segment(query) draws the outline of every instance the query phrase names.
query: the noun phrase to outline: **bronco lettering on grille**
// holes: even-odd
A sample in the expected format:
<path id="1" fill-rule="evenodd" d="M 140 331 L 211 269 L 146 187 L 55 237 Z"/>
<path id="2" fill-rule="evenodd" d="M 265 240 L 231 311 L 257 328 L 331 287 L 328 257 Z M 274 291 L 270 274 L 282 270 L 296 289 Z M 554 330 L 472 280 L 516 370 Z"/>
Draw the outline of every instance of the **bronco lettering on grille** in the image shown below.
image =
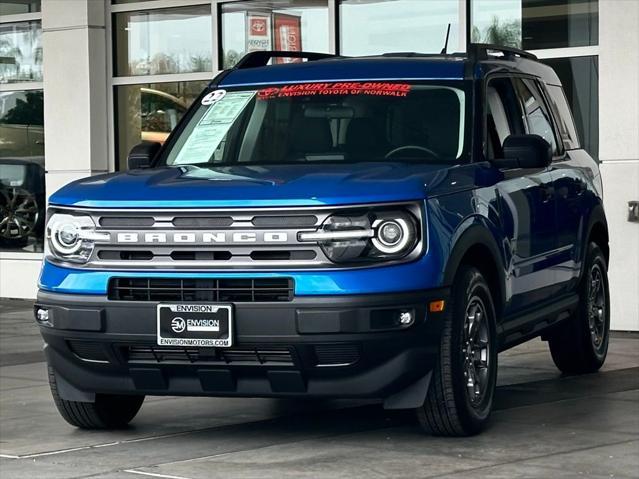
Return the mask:
<path id="1" fill-rule="evenodd" d="M 204 232 L 186 232 L 166 233 L 158 232 L 140 233 L 122 232 L 116 234 L 116 242 L 120 244 L 161 244 L 165 243 L 178 244 L 231 244 L 254 243 L 266 243 L 270 244 L 279 243 L 287 243 L 289 239 L 288 231 L 268 231 L 264 232 L 246 231 L 232 232 L 232 233 L 212 231 L 206 231 Z"/>

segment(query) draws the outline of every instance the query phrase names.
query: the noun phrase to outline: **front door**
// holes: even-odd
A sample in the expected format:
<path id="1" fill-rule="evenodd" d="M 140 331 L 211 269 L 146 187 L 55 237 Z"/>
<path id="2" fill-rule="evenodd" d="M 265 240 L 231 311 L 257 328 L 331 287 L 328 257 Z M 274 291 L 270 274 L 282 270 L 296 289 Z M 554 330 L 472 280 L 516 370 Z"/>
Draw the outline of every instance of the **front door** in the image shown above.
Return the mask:
<path id="1" fill-rule="evenodd" d="M 500 202 L 501 224 L 510 258 L 509 270 L 507 276 L 507 300 L 505 316 L 542 303 L 556 292 L 552 263 L 557 244 L 557 227 L 552 173 L 549 167 L 530 169 L 515 168 L 502 170 L 503 178 L 497 185 Z M 530 119 L 526 113 L 531 104 L 526 102 L 519 91 L 518 78 L 499 77 L 489 80 L 486 92 L 487 155 L 489 159 L 503 157 L 503 143 L 507 136 L 531 132 Z"/>

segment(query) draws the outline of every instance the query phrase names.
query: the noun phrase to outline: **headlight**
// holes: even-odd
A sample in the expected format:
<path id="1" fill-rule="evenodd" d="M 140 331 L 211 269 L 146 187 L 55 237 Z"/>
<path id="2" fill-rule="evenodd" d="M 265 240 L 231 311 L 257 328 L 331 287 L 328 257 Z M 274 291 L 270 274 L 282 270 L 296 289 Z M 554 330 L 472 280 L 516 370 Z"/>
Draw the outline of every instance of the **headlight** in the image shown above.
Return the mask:
<path id="1" fill-rule="evenodd" d="M 77 263 L 84 263 L 88 261 L 93 251 L 95 241 L 105 240 L 109 240 L 109 234 L 96 232 L 94 223 L 91 217 L 84 215 L 74 215 L 62 213 L 53 213 L 48 220 L 46 231 L 47 245 L 47 256 L 53 257 L 60 260 Z"/>
<path id="2" fill-rule="evenodd" d="M 318 242 L 326 255 L 330 260 L 339 263 L 392 260 L 404 258 L 414 251 L 420 242 L 420 236 L 419 223 L 414 214 L 407 210 L 399 209 L 374 210 L 346 215 L 333 215 L 328 217 L 320 229 L 314 232 L 299 232 L 299 240 L 303 242 Z"/>

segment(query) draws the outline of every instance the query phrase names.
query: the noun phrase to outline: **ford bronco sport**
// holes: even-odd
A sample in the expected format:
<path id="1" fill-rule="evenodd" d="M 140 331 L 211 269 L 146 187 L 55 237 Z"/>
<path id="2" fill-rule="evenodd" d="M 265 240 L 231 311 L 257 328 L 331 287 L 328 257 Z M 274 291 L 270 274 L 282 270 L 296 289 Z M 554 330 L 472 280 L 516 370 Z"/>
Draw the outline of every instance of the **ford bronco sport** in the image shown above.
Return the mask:
<path id="1" fill-rule="evenodd" d="M 162 145 L 145 142 L 131 150 L 128 171 L 74 181 L 51 196 L 46 229 L 46 248 L 35 313 L 44 340 L 52 394 L 62 417 L 80 428 L 121 428 L 134 418 L 146 395 L 277 397 L 378 398 L 390 409 L 415 408 L 421 426 L 435 434 L 457 436 L 475 434 L 485 426 L 494 402 L 498 353 L 537 336 L 547 340 L 556 366 L 566 374 L 593 372 L 602 366 L 608 348 L 609 304 L 607 275 L 608 237 L 598 164 L 582 149 L 558 76 L 528 52 L 486 45 L 472 45 L 467 54 L 390 54 L 359 59 L 311 53 L 254 52 L 213 80 Z M 273 58 L 283 56 L 306 60 L 268 66 Z"/>

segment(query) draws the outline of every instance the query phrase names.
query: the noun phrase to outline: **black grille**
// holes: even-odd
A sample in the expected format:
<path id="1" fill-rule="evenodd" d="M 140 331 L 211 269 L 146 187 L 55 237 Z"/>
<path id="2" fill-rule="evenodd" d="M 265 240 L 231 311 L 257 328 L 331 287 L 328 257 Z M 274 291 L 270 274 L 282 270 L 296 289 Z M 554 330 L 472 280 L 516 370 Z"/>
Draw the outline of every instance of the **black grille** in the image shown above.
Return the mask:
<path id="1" fill-rule="evenodd" d="M 149 227 L 154 225 L 155 221 L 154 217 L 107 217 L 109 216 L 100 218 L 99 222 L 100 226 L 107 228 L 109 227 L 114 228 L 134 228 Z"/>
<path id="2" fill-rule="evenodd" d="M 294 366 L 293 354 L 289 348 L 255 348 L 207 349 L 151 346 L 129 346 L 126 351 L 128 363 L 179 363 L 221 365 L 247 365 L 252 366 L 263 365 Z"/>
<path id="3" fill-rule="evenodd" d="M 347 343 L 343 344 L 327 344 L 315 346 L 316 366 L 327 366 L 350 365 L 356 363 L 360 358 L 360 349 L 358 344 Z"/>
<path id="4" fill-rule="evenodd" d="M 286 278 L 225 279 L 198 279 L 180 278 L 175 279 L 161 278 L 112 278 L 109 283 L 108 296 L 110 300 L 138 301 L 191 302 L 283 302 L 292 300 L 294 292 L 294 287 L 292 279 Z"/>
<path id="5" fill-rule="evenodd" d="M 252 224 L 257 227 L 299 227 L 308 227 L 313 226 L 317 223 L 318 219 L 315 215 L 299 215 L 297 216 L 258 216 L 252 219 Z"/>
<path id="6" fill-rule="evenodd" d="M 178 217 L 173 219 L 172 223 L 175 227 L 182 228 L 209 228 L 226 227 L 232 225 L 234 221 L 232 217 Z"/>

